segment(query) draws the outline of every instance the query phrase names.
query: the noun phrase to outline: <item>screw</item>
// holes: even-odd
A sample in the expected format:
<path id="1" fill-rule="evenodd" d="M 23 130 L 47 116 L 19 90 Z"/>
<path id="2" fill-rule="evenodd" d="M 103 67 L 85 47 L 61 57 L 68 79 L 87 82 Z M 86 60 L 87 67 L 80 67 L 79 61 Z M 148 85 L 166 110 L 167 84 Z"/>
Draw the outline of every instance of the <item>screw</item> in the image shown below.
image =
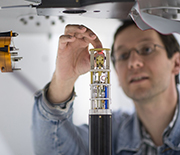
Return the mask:
<path id="1" fill-rule="evenodd" d="M 22 22 L 26 20 L 23 18 L 20 19 L 21 23 Z"/>
<path id="2" fill-rule="evenodd" d="M 29 19 L 31 20 L 35 17 L 32 16 L 30 16 Z"/>
<path id="3" fill-rule="evenodd" d="M 24 20 L 23 22 L 25 26 L 27 23 L 28 22 Z"/>
<path id="4" fill-rule="evenodd" d="M 40 26 L 40 22 L 38 22 L 37 21 L 36 26 Z"/>
<path id="5" fill-rule="evenodd" d="M 53 21 L 52 20 L 51 25 L 55 25 L 55 21 Z"/>

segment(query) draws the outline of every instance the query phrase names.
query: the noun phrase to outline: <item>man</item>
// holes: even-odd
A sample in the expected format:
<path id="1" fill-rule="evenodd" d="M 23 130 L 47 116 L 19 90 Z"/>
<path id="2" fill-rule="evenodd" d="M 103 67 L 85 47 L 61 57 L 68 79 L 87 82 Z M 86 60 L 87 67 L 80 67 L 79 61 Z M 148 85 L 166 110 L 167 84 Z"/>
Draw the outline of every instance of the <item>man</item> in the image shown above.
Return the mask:
<path id="1" fill-rule="evenodd" d="M 180 134 L 179 95 L 176 85 L 180 68 L 180 59 L 179 46 L 173 35 L 165 36 L 153 30 L 142 31 L 132 22 L 125 22 L 123 26 L 118 29 L 115 35 L 111 54 L 114 66 L 117 73 L 119 82 L 126 95 L 133 99 L 136 111 L 133 115 L 128 115 L 119 111 L 113 114 L 112 119 L 112 155 L 153 154 L 180 154 Z M 84 26 L 80 25 L 68 25 L 65 30 L 65 34 L 60 37 L 55 71 L 51 82 L 45 87 L 43 91 L 39 91 L 36 95 L 36 99 L 34 108 L 33 125 L 33 133 L 35 153 L 45 155 L 65 154 L 70 155 L 88 155 L 88 125 L 76 126 L 72 123 L 72 112 L 73 102 L 75 95 L 73 87 L 76 80 L 80 75 L 89 71 L 90 67 L 88 48 L 89 42 L 96 48 L 101 48 L 102 44 L 98 38 L 91 30 Z"/>

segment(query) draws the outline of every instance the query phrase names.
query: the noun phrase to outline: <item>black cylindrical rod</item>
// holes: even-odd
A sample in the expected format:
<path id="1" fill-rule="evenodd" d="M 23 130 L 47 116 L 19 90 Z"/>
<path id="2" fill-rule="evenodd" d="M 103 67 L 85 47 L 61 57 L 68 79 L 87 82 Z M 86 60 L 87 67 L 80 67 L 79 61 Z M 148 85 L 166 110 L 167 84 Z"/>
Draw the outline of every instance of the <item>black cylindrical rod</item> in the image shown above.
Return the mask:
<path id="1" fill-rule="evenodd" d="M 111 119 L 111 115 L 89 115 L 89 155 L 110 155 L 112 154 L 111 151 L 112 148 L 111 143 L 112 140 L 111 139 L 112 132 L 111 125 L 112 124 Z"/>

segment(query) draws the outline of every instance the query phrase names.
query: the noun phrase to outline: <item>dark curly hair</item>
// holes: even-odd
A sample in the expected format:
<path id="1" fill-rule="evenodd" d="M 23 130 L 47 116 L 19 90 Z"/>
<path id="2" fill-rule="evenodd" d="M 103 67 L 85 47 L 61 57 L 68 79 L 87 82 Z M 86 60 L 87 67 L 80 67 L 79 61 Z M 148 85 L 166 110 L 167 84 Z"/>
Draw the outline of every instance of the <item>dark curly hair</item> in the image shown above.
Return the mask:
<path id="1" fill-rule="evenodd" d="M 157 32 L 161 39 L 165 47 L 167 53 L 167 57 L 170 59 L 175 54 L 173 53 L 180 52 L 180 48 L 178 42 L 174 36 L 175 35 L 170 34 L 168 35 L 164 35 L 158 32 Z M 111 59 L 114 66 L 115 66 L 114 50 L 114 42 L 118 34 L 124 30 L 126 28 L 132 25 L 137 25 L 133 22 L 135 21 L 129 20 L 125 20 L 127 21 L 124 21 L 122 25 L 117 29 L 114 35 L 114 39 L 113 44 L 111 48 Z M 176 84 L 179 83 L 179 75 L 176 75 L 175 78 Z"/>

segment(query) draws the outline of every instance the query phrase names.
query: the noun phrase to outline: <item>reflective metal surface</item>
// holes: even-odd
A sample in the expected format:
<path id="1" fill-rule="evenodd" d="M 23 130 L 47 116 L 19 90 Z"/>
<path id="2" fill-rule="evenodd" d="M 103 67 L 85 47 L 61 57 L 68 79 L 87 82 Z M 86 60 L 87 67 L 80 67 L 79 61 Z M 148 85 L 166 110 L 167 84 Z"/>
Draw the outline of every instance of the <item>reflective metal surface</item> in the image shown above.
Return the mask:
<path id="1" fill-rule="evenodd" d="M 179 16 L 180 10 L 180 1 L 178 0 L 172 0 L 174 1 L 166 0 L 157 0 L 159 1 L 151 0 L 152 1 L 144 0 L 139 0 L 137 4 L 132 8 L 131 13 L 132 18 L 133 18 L 138 26 L 143 30 L 150 28 L 152 28 L 156 30 L 161 33 L 165 34 L 174 33 L 180 33 L 180 24 L 179 20 L 180 20 Z"/>
<path id="2" fill-rule="evenodd" d="M 139 5 L 139 6 L 141 10 L 142 11 L 151 15 L 154 15 L 168 19 L 175 20 L 180 20 L 180 0 L 151 0 L 152 1 L 146 0 L 140 0 L 138 1 Z"/>
<path id="3" fill-rule="evenodd" d="M 84 16 L 90 17 L 101 18 L 110 18 L 127 19 L 128 17 L 128 15 L 131 9 L 134 4 L 133 2 L 117 2 L 113 3 L 106 3 L 91 5 L 78 8 L 43 8 L 43 6 L 38 7 L 37 10 L 37 14 L 40 15 L 58 16 L 62 15 L 66 16 L 67 15 Z"/>

